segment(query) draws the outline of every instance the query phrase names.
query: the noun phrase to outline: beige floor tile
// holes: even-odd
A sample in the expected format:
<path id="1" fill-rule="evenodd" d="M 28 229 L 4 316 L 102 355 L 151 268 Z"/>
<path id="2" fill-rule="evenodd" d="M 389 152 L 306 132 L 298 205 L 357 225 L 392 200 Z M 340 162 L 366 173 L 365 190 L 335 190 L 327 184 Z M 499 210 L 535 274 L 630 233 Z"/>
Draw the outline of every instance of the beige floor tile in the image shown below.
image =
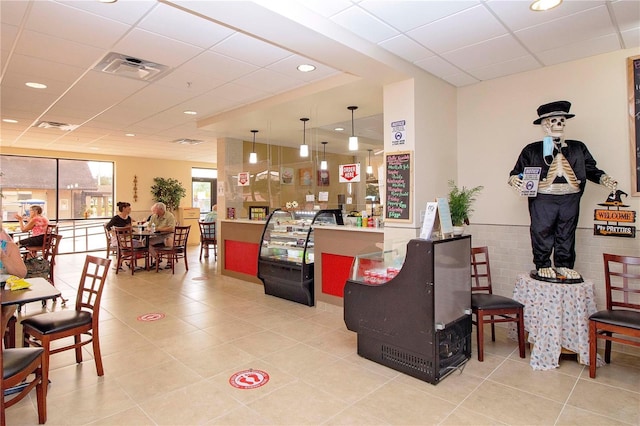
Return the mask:
<path id="1" fill-rule="evenodd" d="M 561 373 L 560 369 L 548 371 L 534 371 L 529 365 L 509 360 L 507 360 L 503 365 L 489 376 L 488 380 L 502 384 L 511 387 L 523 390 L 541 397 L 548 398 L 560 403 L 564 403 L 569 396 L 577 380 L 575 377 Z"/>
<path id="2" fill-rule="evenodd" d="M 298 343 L 295 340 L 271 331 L 265 331 L 256 333 L 234 340 L 229 344 L 233 345 L 246 352 L 257 357 L 263 357 L 271 353 L 290 347 L 292 347 Z"/>
<path id="3" fill-rule="evenodd" d="M 237 367 L 255 359 L 256 357 L 246 352 L 231 344 L 222 344 L 195 351 L 186 351 L 180 354 L 174 356 L 184 365 L 203 377 L 211 377 L 229 369 Z"/>
<path id="4" fill-rule="evenodd" d="M 134 407 L 104 418 L 103 418 L 91 423 L 92 426 L 121 426 L 125 425 L 148 426 L 152 426 L 156 424 L 138 407 Z"/>
<path id="5" fill-rule="evenodd" d="M 233 426 L 244 426 L 248 425 L 261 426 L 276 425 L 279 423 L 274 423 L 272 420 L 267 418 L 263 415 L 245 406 L 241 406 L 205 424 L 208 425 Z"/>
<path id="6" fill-rule="evenodd" d="M 347 406 L 345 402 L 336 397 L 303 382 L 295 382 L 289 385 L 284 386 L 246 405 L 272 419 L 277 424 L 287 425 L 320 424 L 333 417 Z"/>
<path id="7" fill-rule="evenodd" d="M 396 380 L 392 380 L 373 392 L 365 396 L 354 404 L 358 408 L 387 424 L 402 425 L 429 425 L 441 423 L 455 409 L 456 405 L 417 389 L 413 386 L 401 383 Z"/>
<path id="8" fill-rule="evenodd" d="M 640 424 L 640 393 L 626 390 L 620 388 L 598 383 L 597 381 L 590 379 L 580 379 L 566 404 L 593 412 L 603 416 L 610 417 L 619 421 L 625 422 L 636 425 Z"/>
<path id="9" fill-rule="evenodd" d="M 562 412 L 556 422 L 556 426 L 599 426 L 606 425 L 610 426 L 621 425 L 629 425 L 634 423 L 625 423 L 609 417 L 602 416 L 591 411 L 584 410 L 573 406 L 565 406 Z"/>
<path id="10" fill-rule="evenodd" d="M 552 424 L 561 412 L 562 404 L 517 389 L 486 380 L 461 404 L 462 408 L 482 413 L 491 418 L 507 424 L 518 425 L 545 425 Z"/>
<path id="11" fill-rule="evenodd" d="M 286 372 L 300 376 L 304 376 L 307 373 L 314 372 L 319 369 L 328 368 L 336 362 L 339 358 L 315 348 L 302 343 L 299 343 L 294 346 L 278 351 L 272 353 L 262 357 L 263 360 L 273 365 Z"/>
<path id="12" fill-rule="evenodd" d="M 455 404 L 459 404 L 471 394 L 482 383 L 483 379 L 473 375 L 467 374 L 464 369 L 461 373 L 456 371 L 439 381 L 438 385 L 434 385 L 407 375 L 401 374 L 394 379 L 399 383 L 405 384 L 408 386 L 413 386 L 421 391 L 445 400 Z"/>
<path id="13" fill-rule="evenodd" d="M 589 368 L 587 365 L 582 372 L 581 378 L 588 380 L 594 380 L 598 383 L 604 384 L 640 393 L 640 368 L 636 368 L 631 361 L 627 362 L 622 362 L 616 363 L 616 359 L 613 359 L 612 362 L 596 369 L 596 379 L 589 379 Z M 640 359 L 638 359 L 638 366 L 640 366 Z"/>
<path id="14" fill-rule="evenodd" d="M 462 408 L 458 407 L 440 424 L 444 426 L 497 426 L 506 425 L 506 424 L 485 416 L 479 412 L 475 412 Z"/>

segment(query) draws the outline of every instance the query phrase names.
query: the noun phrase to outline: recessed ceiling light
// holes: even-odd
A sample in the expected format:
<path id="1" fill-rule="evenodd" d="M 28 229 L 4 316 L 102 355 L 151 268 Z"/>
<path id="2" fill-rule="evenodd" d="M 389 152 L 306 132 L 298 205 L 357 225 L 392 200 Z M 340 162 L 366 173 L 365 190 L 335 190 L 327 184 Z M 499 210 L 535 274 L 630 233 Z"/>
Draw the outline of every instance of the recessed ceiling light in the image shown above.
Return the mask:
<path id="1" fill-rule="evenodd" d="M 309 64 L 302 64 L 298 66 L 297 69 L 302 72 L 310 72 L 315 70 L 317 68 L 313 65 Z"/>
<path id="2" fill-rule="evenodd" d="M 18 123 L 18 121 L 14 119 L 2 119 L 3 122 L 10 123 Z"/>
<path id="3" fill-rule="evenodd" d="M 133 137 L 136 135 L 133 133 L 126 133 L 125 136 L 129 137 Z"/>
<path id="4" fill-rule="evenodd" d="M 31 88 L 39 89 L 43 89 L 47 88 L 47 85 L 41 83 L 33 82 L 29 82 L 25 83 L 25 85 Z"/>
<path id="5" fill-rule="evenodd" d="M 99 2 L 106 3 L 114 3 L 118 1 L 119 0 L 99 0 Z"/>
<path id="6" fill-rule="evenodd" d="M 189 110 L 187 110 L 182 112 L 185 114 L 188 115 L 197 115 L 197 112 L 195 111 Z"/>
<path id="7" fill-rule="evenodd" d="M 337 127 L 333 130 L 338 131 L 344 131 L 344 128 L 342 127 Z"/>
<path id="8" fill-rule="evenodd" d="M 556 7 L 561 4 L 563 0 L 537 0 L 532 3 L 531 2 L 530 9 L 533 11 L 546 11 Z"/>

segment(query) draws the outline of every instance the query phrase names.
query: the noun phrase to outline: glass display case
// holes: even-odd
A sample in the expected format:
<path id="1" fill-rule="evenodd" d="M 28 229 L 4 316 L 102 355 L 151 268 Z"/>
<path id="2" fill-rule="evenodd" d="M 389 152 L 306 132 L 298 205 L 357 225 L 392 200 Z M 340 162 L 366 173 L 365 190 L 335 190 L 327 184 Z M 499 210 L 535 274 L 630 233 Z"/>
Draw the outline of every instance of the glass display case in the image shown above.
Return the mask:
<path id="1" fill-rule="evenodd" d="M 258 263 L 258 278 L 262 280 L 266 294 L 272 295 L 312 306 L 314 305 L 313 282 L 314 246 L 312 225 L 322 224 L 329 225 L 343 225 L 341 210 L 297 211 L 288 211 L 276 209 L 271 214 L 267 220 L 261 239 Z"/>

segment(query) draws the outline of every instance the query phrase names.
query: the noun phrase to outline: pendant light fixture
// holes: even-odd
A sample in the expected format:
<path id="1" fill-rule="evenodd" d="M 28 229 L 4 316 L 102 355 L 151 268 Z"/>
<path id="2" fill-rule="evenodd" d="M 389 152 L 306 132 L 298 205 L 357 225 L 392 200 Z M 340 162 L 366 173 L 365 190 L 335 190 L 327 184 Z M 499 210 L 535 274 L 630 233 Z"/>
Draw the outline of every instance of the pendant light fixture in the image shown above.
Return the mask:
<path id="1" fill-rule="evenodd" d="M 326 144 L 329 142 L 325 141 L 320 142 L 323 144 L 323 159 L 321 162 L 320 169 L 323 170 L 327 170 L 328 167 L 326 159 Z"/>
<path id="2" fill-rule="evenodd" d="M 373 173 L 373 168 L 371 164 L 371 155 L 372 149 L 368 149 L 368 156 L 369 154 L 367 169 L 366 167 L 366 172 L 368 175 L 372 175 Z"/>
<path id="3" fill-rule="evenodd" d="M 253 134 L 253 144 L 252 151 L 250 154 L 249 159 L 249 163 L 252 164 L 256 164 L 257 162 L 257 154 L 255 148 L 255 143 L 256 133 L 259 131 L 257 130 L 251 130 L 251 131 Z"/>
<path id="4" fill-rule="evenodd" d="M 358 138 L 355 136 L 354 131 L 354 111 L 359 108 L 357 107 L 359 106 L 350 106 L 346 107 L 351 111 L 352 117 L 352 134 L 350 138 L 349 136 L 349 151 L 357 151 L 358 149 Z"/>
<path id="5" fill-rule="evenodd" d="M 306 122 L 310 119 L 308 118 L 299 118 L 301 119 L 299 120 L 303 122 L 303 143 L 300 147 L 300 157 L 308 157 L 309 155 L 309 148 L 307 144 L 306 143 Z"/>

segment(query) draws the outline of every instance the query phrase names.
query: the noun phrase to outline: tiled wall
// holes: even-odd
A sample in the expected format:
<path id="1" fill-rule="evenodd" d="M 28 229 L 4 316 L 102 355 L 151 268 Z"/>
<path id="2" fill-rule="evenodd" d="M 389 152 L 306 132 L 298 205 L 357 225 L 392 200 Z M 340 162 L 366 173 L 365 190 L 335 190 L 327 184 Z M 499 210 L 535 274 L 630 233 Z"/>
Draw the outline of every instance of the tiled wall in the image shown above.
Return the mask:
<path id="1" fill-rule="evenodd" d="M 472 224 L 466 228 L 465 233 L 472 235 L 472 246 L 489 246 L 492 278 L 494 293 L 511 298 L 517 275 L 523 273 L 528 274 L 534 267 L 532 260 L 529 226 L 489 225 Z M 636 238 L 629 238 L 594 236 L 592 229 L 584 228 L 579 228 L 576 233 L 576 249 L 577 257 L 575 268 L 585 279 L 593 281 L 595 286 L 597 308 L 602 310 L 605 306 L 603 252 L 624 255 L 640 256 L 640 241 Z M 614 344 L 614 349 L 640 355 L 640 349 L 627 345 Z"/>

